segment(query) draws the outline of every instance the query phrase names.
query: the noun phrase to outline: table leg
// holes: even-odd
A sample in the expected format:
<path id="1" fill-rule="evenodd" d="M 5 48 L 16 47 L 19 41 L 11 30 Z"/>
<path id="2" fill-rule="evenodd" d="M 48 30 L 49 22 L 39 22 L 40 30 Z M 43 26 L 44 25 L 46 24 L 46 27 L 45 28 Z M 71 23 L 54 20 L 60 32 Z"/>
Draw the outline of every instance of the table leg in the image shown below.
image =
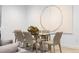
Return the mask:
<path id="1" fill-rule="evenodd" d="M 40 45 L 40 50 L 42 54 L 43 52 L 43 44 L 41 40 Z"/>

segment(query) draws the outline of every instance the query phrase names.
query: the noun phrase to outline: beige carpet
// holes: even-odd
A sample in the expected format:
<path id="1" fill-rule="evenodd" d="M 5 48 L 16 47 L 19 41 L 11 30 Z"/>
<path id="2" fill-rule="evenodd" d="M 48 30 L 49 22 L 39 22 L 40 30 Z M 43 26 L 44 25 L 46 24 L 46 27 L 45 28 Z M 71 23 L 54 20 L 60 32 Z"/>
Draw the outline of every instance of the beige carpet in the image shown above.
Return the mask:
<path id="1" fill-rule="evenodd" d="M 79 48 L 72 48 L 62 47 L 62 53 L 79 53 Z M 56 53 L 59 53 L 59 49 L 60 48 L 56 47 Z M 53 53 L 53 49 L 52 47 L 52 51 Z"/>
<path id="2" fill-rule="evenodd" d="M 79 48 L 74 48 L 62 47 L 62 53 L 79 53 Z M 59 48 L 57 45 L 55 48 L 56 53 L 60 53 Z M 50 52 L 51 51 L 43 52 L 44 53 L 53 53 L 53 48 L 52 46 L 52 51 Z M 30 53 L 36 53 L 36 51 L 30 51 Z M 41 53 L 39 50 L 37 53 Z M 28 51 L 28 50 L 27 49 L 27 51 Z"/>

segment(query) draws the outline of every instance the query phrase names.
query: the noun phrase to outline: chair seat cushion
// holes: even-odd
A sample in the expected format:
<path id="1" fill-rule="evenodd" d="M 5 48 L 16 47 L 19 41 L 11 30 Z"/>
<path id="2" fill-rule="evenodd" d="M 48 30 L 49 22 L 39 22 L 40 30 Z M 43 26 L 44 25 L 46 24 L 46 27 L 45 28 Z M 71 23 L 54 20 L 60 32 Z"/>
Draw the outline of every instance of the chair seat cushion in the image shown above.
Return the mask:
<path id="1" fill-rule="evenodd" d="M 3 45 L 5 46 L 0 46 L 0 53 L 13 53 L 17 51 L 18 51 L 18 45 L 20 44 L 16 43 L 11 43 L 13 44 Z"/>

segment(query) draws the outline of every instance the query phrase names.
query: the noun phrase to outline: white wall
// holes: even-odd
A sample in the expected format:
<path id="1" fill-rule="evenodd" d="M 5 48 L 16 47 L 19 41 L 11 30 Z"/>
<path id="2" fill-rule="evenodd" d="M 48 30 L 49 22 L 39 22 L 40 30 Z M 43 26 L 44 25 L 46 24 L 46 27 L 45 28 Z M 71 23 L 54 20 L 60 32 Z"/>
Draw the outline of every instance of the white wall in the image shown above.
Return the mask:
<path id="1" fill-rule="evenodd" d="M 39 6 L 41 7 L 36 6 L 32 7 L 33 6 L 2 6 L 2 17 L 1 15 L 2 19 L 1 34 L 1 39 L 7 39 L 5 40 L 12 39 L 14 40 L 14 35 L 13 31 L 16 29 L 21 29 L 22 31 L 26 31 L 28 27 L 28 26 L 33 25 L 37 26 L 37 27 L 42 29 L 40 25 L 39 26 L 40 23 L 39 22 L 40 16 L 39 18 L 40 14 L 40 13 L 43 7 L 46 7 L 44 6 Z M 79 25 L 78 27 L 79 23 L 78 24 L 79 20 L 79 15 L 78 17 L 79 13 L 78 9 L 79 11 L 79 6 L 73 6 L 73 33 L 71 34 L 64 34 L 62 38 L 62 39 L 61 43 L 62 41 L 62 46 L 73 47 L 78 47 L 79 49 L 79 33 L 78 35 L 79 31 Z"/>
<path id="2" fill-rule="evenodd" d="M 23 31 L 27 31 L 27 28 L 31 25 L 32 25 L 36 26 L 40 28 L 42 26 L 38 25 L 40 24 L 40 13 L 43 7 L 46 7 L 44 6 L 39 6 L 41 7 L 36 6 L 32 7 L 34 6 L 2 6 L 2 24 L 1 28 L 2 32 L 1 30 L 2 36 L 1 38 L 4 39 L 14 39 L 14 35 L 13 31 L 17 29 L 21 29 Z"/>
<path id="3" fill-rule="evenodd" d="M 62 41 L 62 45 L 69 47 L 78 47 L 79 49 L 79 15 L 78 17 L 79 13 L 79 6 L 73 6 L 73 33 L 71 34 L 63 35 Z"/>
<path id="4" fill-rule="evenodd" d="M 72 33 L 72 6 L 70 5 L 64 5 L 66 6 L 62 5 L 58 5 L 60 6 L 51 6 L 44 8 L 44 10 L 41 17 L 41 21 L 42 25 L 44 28 L 45 29 L 55 32 L 57 32 L 61 31 L 65 33 Z"/>

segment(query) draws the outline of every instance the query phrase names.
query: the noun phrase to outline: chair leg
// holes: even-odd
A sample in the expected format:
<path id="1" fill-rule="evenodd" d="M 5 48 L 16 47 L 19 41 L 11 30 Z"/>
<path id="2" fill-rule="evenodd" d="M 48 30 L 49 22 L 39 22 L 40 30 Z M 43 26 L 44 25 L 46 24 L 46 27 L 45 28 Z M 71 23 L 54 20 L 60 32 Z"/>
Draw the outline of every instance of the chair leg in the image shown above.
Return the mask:
<path id="1" fill-rule="evenodd" d="M 55 54 L 55 45 L 53 45 L 53 50 Z"/>
<path id="2" fill-rule="evenodd" d="M 26 44 L 27 43 L 23 42 L 23 47 L 26 48 Z"/>
<path id="3" fill-rule="evenodd" d="M 62 53 L 61 47 L 60 43 L 59 45 L 60 53 Z"/>
<path id="4" fill-rule="evenodd" d="M 43 42 L 41 40 L 40 45 L 41 54 L 43 52 L 44 52 L 43 46 Z"/>
<path id="5" fill-rule="evenodd" d="M 51 44 L 48 44 L 48 51 L 51 52 Z"/>
<path id="6" fill-rule="evenodd" d="M 36 48 L 35 44 L 33 44 L 32 49 L 32 51 L 36 50 Z"/>

